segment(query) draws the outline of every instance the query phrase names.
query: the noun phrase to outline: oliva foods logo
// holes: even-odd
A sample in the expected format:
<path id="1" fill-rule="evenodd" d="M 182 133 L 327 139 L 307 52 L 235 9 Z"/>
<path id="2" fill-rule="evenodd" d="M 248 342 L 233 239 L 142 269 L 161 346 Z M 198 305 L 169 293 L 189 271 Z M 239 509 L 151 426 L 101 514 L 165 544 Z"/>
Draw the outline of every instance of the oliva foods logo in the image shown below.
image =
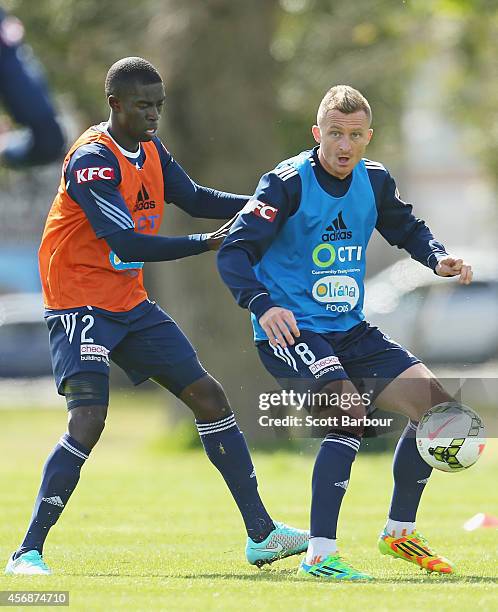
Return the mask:
<path id="1" fill-rule="evenodd" d="M 330 275 L 322 278 L 315 283 L 312 290 L 313 297 L 317 302 L 326 303 L 343 304 L 341 311 L 347 312 L 355 307 L 358 302 L 359 296 L 359 288 L 355 279 L 349 276 L 336 276 Z"/>

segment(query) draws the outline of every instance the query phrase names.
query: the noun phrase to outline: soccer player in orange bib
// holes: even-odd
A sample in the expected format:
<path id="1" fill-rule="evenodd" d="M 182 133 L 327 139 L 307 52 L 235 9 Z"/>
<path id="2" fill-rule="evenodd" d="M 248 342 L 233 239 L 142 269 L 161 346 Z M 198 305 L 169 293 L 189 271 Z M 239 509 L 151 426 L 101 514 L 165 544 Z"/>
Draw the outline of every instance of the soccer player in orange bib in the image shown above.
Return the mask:
<path id="1" fill-rule="evenodd" d="M 143 285 L 143 262 L 175 260 L 218 248 L 226 232 L 222 229 L 212 234 L 196 234 L 180 237 L 158 236 L 165 202 L 173 202 L 194 217 L 229 219 L 244 206 L 248 198 L 218 191 L 195 184 L 155 136 L 165 97 L 163 82 L 157 70 L 144 59 L 132 57 L 117 61 L 108 71 L 105 88 L 111 114 L 108 122 L 88 128 L 65 156 L 60 186 L 49 214 L 38 254 L 55 379 L 59 393 L 67 398 L 68 430 L 60 439 L 44 466 L 42 481 L 26 536 L 5 567 L 8 574 L 50 574 L 42 555 L 44 541 L 66 505 L 80 477 L 80 471 L 104 429 L 109 396 L 109 361 L 116 362 L 136 385 L 150 378 L 176 395 L 192 410 L 205 451 L 225 480 L 242 515 L 248 535 L 245 557 L 256 566 L 307 550 L 309 533 L 272 520 L 259 497 L 256 476 L 248 449 L 221 385 L 202 368 L 194 349 L 176 323 L 153 301 L 149 300 Z"/>

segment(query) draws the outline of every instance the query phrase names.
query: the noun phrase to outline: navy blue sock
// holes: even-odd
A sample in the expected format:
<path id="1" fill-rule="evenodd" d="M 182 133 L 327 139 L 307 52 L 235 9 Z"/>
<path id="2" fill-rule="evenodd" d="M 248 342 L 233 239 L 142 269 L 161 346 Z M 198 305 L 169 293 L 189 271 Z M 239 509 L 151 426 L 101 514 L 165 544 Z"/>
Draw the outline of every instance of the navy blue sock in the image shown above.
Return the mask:
<path id="1" fill-rule="evenodd" d="M 78 482 L 82 465 L 88 457 L 90 451 L 66 433 L 62 436 L 46 462 L 43 471 L 41 484 L 34 508 L 29 527 L 20 548 L 15 552 L 15 558 L 30 550 L 38 550 L 41 554 L 45 540 L 51 527 L 56 523 Z"/>
<path id="2" fill-rule="evenodd" d="M 426 484 L 433 470 L 421 457 L 416 446 L 416 423 L 409 422 L 398 443 L 395 451 L 393 465 L 394 489 L 388 518 L 402 522 L 415 522 L 417 510 Z"/>
<path id="3" fill-rule="evenodd" d="M 360 438 L 349 434 L 330 433 L 323 440 L 315 462 L 312 480 L 312 493 L 310 537 L 318 537 L 332 539 L 336 539 L 336 531 L 340 507 L 349 482 L 351 468 L 360 445 Z"/>
<path id="4" fill-rule="evenodd" d="M 257 488 L 258 486 L 254 468 L 244 436 L 237 426 L 233 413 L 226 417 L 213 422 L 195 421 L 207 456 L 220 472 L 225 480 L 240 511 L 249 537 L 256 542 L 262 542 L 275 527 L 260 498 Z"/>

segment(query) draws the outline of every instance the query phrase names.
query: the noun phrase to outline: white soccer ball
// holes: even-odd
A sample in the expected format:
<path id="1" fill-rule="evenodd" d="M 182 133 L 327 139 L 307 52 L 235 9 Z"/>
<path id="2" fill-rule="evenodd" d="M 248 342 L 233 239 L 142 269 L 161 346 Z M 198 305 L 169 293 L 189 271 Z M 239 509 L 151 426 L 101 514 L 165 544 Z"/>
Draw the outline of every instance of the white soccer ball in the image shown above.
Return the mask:
<path id="1" fill-rule="evenodd" d="M 478 414 L 472 409 L 457 402 L 446 402 L 433 407 L 423 416 L 417 427 L 416 442 L 418 450 L 422 458 L 432 467 L 447 472 L 456 472 L 466 469 L 474 464 L 483 452 L 486 443 L 484 425 Z"/>

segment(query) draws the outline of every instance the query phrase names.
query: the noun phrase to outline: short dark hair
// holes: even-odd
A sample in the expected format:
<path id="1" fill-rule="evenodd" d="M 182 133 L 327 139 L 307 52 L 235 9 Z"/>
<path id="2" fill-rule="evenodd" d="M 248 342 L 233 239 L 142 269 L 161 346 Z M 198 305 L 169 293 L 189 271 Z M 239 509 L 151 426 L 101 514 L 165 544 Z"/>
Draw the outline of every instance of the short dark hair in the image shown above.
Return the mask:
<path id="1" fill-rule="evenodd" d="M 147 85 L 162 82 L 162 78 L 157 70 L 151 63 L 144 59 L 139 57 L 127 57 L 119 60 L 112 65 L 108 71 L 105 81 L 105 91 L 106 97 L 113 95 L 118 97 L 128 92 L 136 84 Z"/>
<path id="2" fill-rule="evenodd" d="M 349 114 L 360 111 L 364 111 L 371 123 L 372 115 L 370 105 L 364 96 L 357 90 L 347 85 L 337 85 L 328 90 L 321 102 L 318 109 L 317 118 L 318 123 L 325 118 L 328 112 L 333 110 L 337 110 L 345 114 Z"/>

